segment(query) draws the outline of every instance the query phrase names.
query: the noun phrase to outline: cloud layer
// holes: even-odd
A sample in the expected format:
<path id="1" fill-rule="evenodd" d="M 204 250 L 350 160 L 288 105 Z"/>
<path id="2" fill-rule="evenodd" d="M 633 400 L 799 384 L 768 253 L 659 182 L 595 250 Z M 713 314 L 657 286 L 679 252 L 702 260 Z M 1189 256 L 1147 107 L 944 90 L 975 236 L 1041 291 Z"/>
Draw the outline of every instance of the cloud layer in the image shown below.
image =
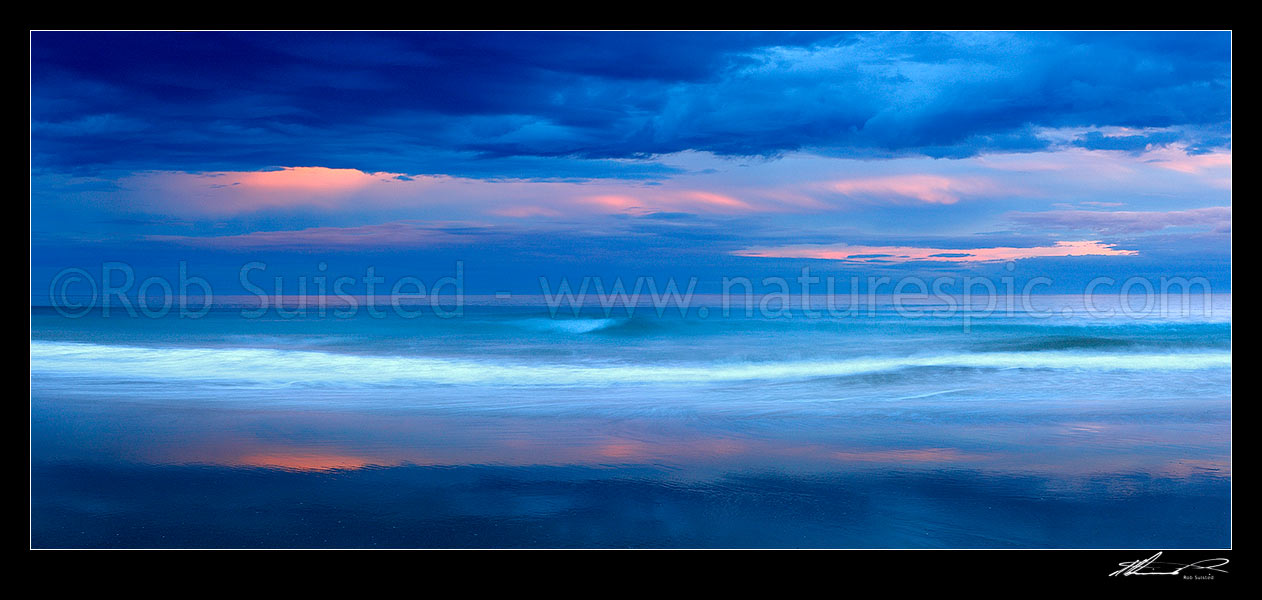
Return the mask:
<path id="1" fill-rule="evenodd" d="M 461 259 L 471 276 L 535 285 L 539 275 L 702 274 L 715 282 L 729 271 L 790 269 L 803 260 L 823 259 L 836 268 L 977 272 L 1017 261 L 1049 273 L 1212 273 L 1229 281 L 1232 201 L 1230 32 L 812 32 L 676 32 L 156 33 L 33 32 L 31 42 L 31 184 L 32 288 L 40 289 L 57 269 L 108 260 L 171 264 L 180 260 L 224 266 L 255 255 L 307 270 L 314 255 L 410 270 L 447 269 Z"/>
<path id="2" fill-rule="evenodd" d="M 36 168 L 256 169 L 289 165 L 319 165 L 368 171 L 518 177 L 531 169 L 541 176 L 605 176 L 609 165 L 577 163 L 573 160 L 641 158 L 692 150 L 717 154 L 770 156 L 802 149 L 836 155 L 877 157 L 916 154 L 937 157 L 1048 149 L 1040 128 L 1094 127 L 1163 128 L 1159 133 L 1109 138 L 1089 133 L 1067 142 L 1097 149 L 1133 149 L 1179 142 L 1197 151 L 1230 144 L 1230 35 L 1226 33 L 1111 34 L 987 33 L 724 34 L 720 33 L 426 33 L 38 33 L 32 40 L 32 136 Z"/>

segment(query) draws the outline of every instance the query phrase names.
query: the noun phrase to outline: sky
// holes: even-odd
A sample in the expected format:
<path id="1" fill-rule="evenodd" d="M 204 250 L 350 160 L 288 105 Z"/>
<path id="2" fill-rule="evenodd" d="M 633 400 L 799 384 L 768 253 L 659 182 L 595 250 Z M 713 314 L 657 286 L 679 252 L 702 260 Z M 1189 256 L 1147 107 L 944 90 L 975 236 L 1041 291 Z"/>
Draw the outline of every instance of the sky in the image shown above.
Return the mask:
<path id="1" fill-rule="evenodd" d="M 820 277 L 987 276 L 1048 277 L 1050 291 L 1073 292 L 1095 277 L 1206 277 L 1218 292 L 1231 289 L 1231 38 L 1228 32 L 98 32 L 31 33 L 31 282 L 33 303 L 67 267 L 100 274 L 105 260 L 128 264 L 139 278 L 185 270 L 231 293 L 244 263 L 263 262 L 268 276 L 362 275 L 368 266 L 387 280 L 451 276 L 459 262 L 467 293 L 539 293 L 539 278 L 697 277 L 700 291 L 716 291 L 722 277 L 795 277 L 805 265 Z"/>

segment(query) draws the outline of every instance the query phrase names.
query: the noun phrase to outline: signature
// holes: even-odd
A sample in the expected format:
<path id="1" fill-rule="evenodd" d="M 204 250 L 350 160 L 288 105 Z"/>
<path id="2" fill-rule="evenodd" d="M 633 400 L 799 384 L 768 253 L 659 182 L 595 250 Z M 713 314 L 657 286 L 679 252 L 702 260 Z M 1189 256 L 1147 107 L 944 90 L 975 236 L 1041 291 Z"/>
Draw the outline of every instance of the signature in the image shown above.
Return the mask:
<path id="1" fill-rule="evenodd" d="M 1221 568 L 1230 562 L 1225 558 L 1217 558 L 1207 559 L 1187 564 L 1183 564 L 1167 562 L 1159 562 L 1158 558 L 1162 556 L 1162 551 L 1149 558 L 1135 561 L 1118 563 L 1122 568 L 1110 574 L 1110 576 L 1153 575 L 1178 575 L 1185 570 L 1200 570 L 1227 573 Z"/>

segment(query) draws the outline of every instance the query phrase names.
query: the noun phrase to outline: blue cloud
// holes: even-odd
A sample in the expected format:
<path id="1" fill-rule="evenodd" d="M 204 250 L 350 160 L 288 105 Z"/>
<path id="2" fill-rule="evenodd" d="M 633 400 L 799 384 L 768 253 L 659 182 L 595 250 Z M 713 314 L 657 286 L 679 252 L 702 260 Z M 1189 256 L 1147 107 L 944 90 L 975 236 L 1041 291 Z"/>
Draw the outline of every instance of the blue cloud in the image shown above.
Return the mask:
<path id="1" fill-rule="evenodd" d="M 1094 150 L 1116 150 L 1138 152 L 1152 146 L 1164 146 L 1180 141 L 1181 137 L 1177 132 L 1164 131 L 1148 134 L 1107 136 L 1099 132 L 1089 132 L 1072 143 L 1076 146 Z"/>
<path id="2" fill-rule="evenodd" d="M 989 152 L 1041 150 L 1050 143 L 1036 134 L 1039 128 L 1108 126 L 1171 128 L 1182 133 L 1161 142 L 1182 142 L 1201 150 L 1230 143 L 1230 33 L 1075 34 L 931 33 L 824 34 L 746 33 L 35 33 L 32 37 L 32 153 L 35 168 L 66 171 L 103 169 L 242 170 L 288 165 L 314 165 L 415 174 L 434 173 L 494 177 L 667 177 L 673 172 L 648 160 L 631 165 L 606 159 L 642 158 L 687 150 L 766 156 L 803 149 L 836 156 L 878 157 L 909 155 L 956 158 Z"/>

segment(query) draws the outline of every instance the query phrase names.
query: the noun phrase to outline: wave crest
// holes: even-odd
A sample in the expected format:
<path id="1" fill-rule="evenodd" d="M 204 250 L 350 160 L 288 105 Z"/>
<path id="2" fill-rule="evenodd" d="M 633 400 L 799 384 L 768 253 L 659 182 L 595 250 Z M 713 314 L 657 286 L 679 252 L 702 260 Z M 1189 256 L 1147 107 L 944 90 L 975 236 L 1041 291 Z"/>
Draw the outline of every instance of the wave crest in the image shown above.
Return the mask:
<path id="1" fill-rule="evenodd" d="M 866 357 L 814 361 L 681 363 L 670 364 L 575 362 L 534 362 L 413 357 L 364 356 L 311 351 L 255 349 L 154 348 L 76 343 L 31 341 L 31 374 L 133 379 L 246 382 L 261 384 L 304 384 L 350 386 L 429 384 L 532 386 L 597 386 L 621 384 L 678 384 L 773 380 L 797 380 L 858 375 L 922 367 L 997 369 L 1164 370 L 1192 370 L 1231 367 L 1231 352 L 1138 353 L 1116 354 L 1049 351 Z"/>

